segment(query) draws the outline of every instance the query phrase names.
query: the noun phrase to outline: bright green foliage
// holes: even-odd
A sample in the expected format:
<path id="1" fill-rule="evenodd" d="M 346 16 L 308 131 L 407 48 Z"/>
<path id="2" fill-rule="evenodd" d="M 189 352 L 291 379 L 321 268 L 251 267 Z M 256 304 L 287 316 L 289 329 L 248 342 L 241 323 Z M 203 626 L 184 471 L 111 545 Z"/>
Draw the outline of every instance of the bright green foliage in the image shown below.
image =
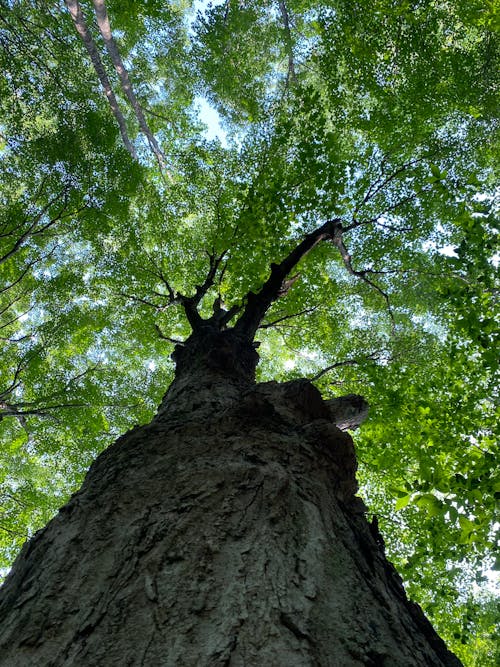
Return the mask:
<path id="1" fill-rule="evenodd" d="M 326 396 L 358 392 L 371 403 L 371 416 L 356 436 L 363 496 L 380 521 L 390 558 L 397 564 L 413 597 L 420 602 L 441 633 L 468 666 L 498 665 L 494 642 L 499 616 L 492 594 L 495 506 L 500 493 L 498 466 L 498 224 L 495 218 L 496 107 L 498 96 L 498 44 L 494 4 L 467 0 L 345 2 L 341 0 L 232 1 L 205 8 L 197 17 L 188 2 L 108 2 L 108 14 L 136 95 L 166 159 L 161 174 L 94 27 L 91 1 L 81 3 L 139 156 L 136 162 L 121 144 L 117 125 L 91 63 L 62 2 L 0 1 L 0 342 L 0 537 L 2 565 L 7 568 L 25 537 L 44 524 L 77 486 L 94 456 L 129 426 L 149 420 L 172 376 L 171 341 L 190 334 L 182 308 L 168 304 L 168 287 L 190 295 L 206 276 L 209 254 L 226 252 L 224 268 L 202 305 L 209 312 L 217 292 L 229 308 L 268 278 L 270 262 L 280 260 L 307 233 L 334 216 L 342 218 L 347 259 L 332 245 L 320 244 L 299 265 L 300 278 L 271 309 L 260 333 L 261 379 L 313 378 Z M 226 133 L 224 141 L 207 141 L 193 104 L 197 95 L 207 98 L 220 113 Z"/>

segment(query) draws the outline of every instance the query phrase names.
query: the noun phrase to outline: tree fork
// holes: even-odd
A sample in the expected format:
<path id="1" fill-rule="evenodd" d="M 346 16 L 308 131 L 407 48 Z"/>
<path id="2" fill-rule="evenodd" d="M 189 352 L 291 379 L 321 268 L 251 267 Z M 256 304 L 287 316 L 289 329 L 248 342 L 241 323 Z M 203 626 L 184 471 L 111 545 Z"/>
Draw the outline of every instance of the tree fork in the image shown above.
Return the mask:
<path id="1" fill-rule="evenodd" d="M 281 296 L 283 296 L 298 278 L 299 274 L 292 276 L 287 282 L 287 277 L 300 260 L 304 257 L 320 242 L 327 239 L 332 240 L 337 246 L 337 240 L 342 232 L 342 225 L 340 219 L 333 219 L 327 221 L 315 230 L 304 237 L 279 264 L 271 263 L 270 268 L 270 276 L 257 294 L 249 290 L 245 298 L 246 304 L 241 315 L 236 322 L 233 328 L 237 334 L 252 341 L 271 304 Z M 187 320 L 194 332 L 208 326 L 214 326 L 218 329 L 224 329 L 229 322 L 242 308 L 237 305 L 226 311 L 221 308 L 220 300 L 216 299 L 213 306 L 213 316 L 203 319 L 197 310 L 202 299 L 213 285 L 217 271 L 224 257 L 225 251 L 219 256 L 209 252 L 210 266 L 204 281 L 201 285 L 196 286 L 195 294 L 189 297 L 180 293 L 175 293 L 168 282 L 162 277 L 168 291 L 168 304 L 179 303 L 183 305 Z"/>

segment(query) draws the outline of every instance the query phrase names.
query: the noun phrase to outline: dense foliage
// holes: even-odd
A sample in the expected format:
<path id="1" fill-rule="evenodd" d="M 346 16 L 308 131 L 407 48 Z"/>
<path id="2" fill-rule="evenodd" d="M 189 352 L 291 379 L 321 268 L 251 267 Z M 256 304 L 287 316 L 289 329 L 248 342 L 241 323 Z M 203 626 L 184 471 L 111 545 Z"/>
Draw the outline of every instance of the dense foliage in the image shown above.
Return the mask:
<path id="1" fill-rule="evenodd" d="M 356 435 L 363 497 L 379 520 L 389 555 L 440 632 L 467 665 L 498 665 L 494 642 L 499 616 L 493 594 L 494 512 L 500 489 L 495 449 L 498 438 L 498 224 L 495 219 L 496 106 L 498 91 L 498 45 L 493 4 L 470 0 L 370 1 L 254 0 L 193 7 L 187 0 L 107 3 L 114 41 L 102 29 L 103 2 L 0 0 L 0 343 L 0 543 L 4 572 L 27 536 L 46 522 L 77 486 L 93 457 L 126 428 L 150 419 L 172 375 L 172 341 L 189 335 L 182 309 L 169 303 L 169 288 L 192 294 L 208 272 L 209 257 L 225 254 L 206 308 L 217 294 L 230 307 L 266 279 L 271 261 L 279 261 L 302 236 L 334 216 L 343 219 L 345 252 L 324 243 L 303 259 L 297 279 L 272 310 L 259 335 L 262 379 L 310 377 L 326 396 L 352 392 L 364 394 L 372 406 L 370 419 Z M 210 140 L 197 111 L 200 100 L 208 100 L 220 114 L 225 131 Z M 94 58 L 78 29 L 77 8 L 94 45 Z M 124 85 L 113 43 L 129 76 L 130 91 Z M 95 51 L 113 94 L 105 93 Z"/>

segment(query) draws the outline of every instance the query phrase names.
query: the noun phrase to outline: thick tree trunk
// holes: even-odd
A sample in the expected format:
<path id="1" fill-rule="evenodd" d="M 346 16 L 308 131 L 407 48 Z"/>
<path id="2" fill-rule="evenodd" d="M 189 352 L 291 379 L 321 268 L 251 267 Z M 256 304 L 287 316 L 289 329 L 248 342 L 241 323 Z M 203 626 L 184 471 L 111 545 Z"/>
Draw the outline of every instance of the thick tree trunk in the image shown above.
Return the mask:
<path id="1" fill-rule="evenodd" d="M 81 489 L 23 549 L 2 590 L 0 602 L 0 663 L 1 667 L 98 666 L 204 667 L 208 665 L 302 667 L 309 665 L 348 667 L 361 665 L 411 667 L 460 665 L 436 634 L 417 606 L 407 600 L 397 573 L 386 560 L 377 531 L 366 522 L 362 500 L 356 498 L 355 455 L 351 437 L 332 424 L 332 411 L 313 386 L 306 382 L 254 384 L 253 373 L 257 355 L 251 344 L 241 342 L 233 331 L 197 336 L 177 351 L 177 375 L 152 424 L 131 430 L 96 459 Z"/>

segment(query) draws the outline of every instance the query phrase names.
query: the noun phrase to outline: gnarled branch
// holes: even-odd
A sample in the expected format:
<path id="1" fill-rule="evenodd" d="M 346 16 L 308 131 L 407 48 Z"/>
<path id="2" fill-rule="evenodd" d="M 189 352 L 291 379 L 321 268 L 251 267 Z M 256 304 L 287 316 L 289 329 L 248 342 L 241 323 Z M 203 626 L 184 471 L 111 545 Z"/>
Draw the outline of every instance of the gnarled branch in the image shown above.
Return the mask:
<path id="1" fill-rule="evenodd" d="M 247 337 L 252 339 L 271 304 L 278 298 L 288 275 L 298 263 L 305 256 L 320 242 L 327 239 L 333 240 L 337 227 L 341 226 L 340 219 L 331 219 L 312 232 L 306 235 L 302 242 L 298 244 L 280 264 L 271 264 L 271 274 L 258 293 L 248 292 L 247 297 L 247 302 L 243 313 L 235 325 L 235 330 Z"/>
<path id="2" fill-rule="evenodd" d="M 368 416 L 369 404 L 361 395 L 354 394 L 350 394 L 325 401 L 327 406 L 333 423 L 341 430 L 354 430 L 359 427 Z"/>

